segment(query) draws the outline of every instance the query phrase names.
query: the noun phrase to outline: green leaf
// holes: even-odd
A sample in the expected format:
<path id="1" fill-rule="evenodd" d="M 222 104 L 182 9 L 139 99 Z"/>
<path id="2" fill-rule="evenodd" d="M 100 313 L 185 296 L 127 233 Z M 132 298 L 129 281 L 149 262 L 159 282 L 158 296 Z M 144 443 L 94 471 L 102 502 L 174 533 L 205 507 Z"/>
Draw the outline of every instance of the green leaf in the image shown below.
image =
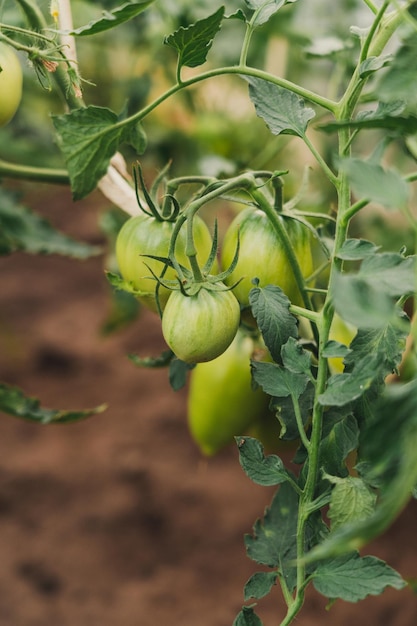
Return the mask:
<path id="1" fill-rule="evenodd" d="M 281 429 L 280 438 L 284 440 L 295 440 L 299 438 L 299 432 L 295 413 L 293 397 L 273 397 L 270 404 L 271 410 L 274 410 L 281 425 Z M 314 400 L 314 386 L 309 382 L 305 390 L 298 399 L 298 403 L 302 418 L 303 424 L 306 425 L 310 418 Z"/>
<path id="2" fill-rule="evenodd" d="M 385 67 L 391 62 L 392 56 L 390 55 L 382 55 L 377 57 L 369 57 L 364 61 L 361 64 L 359 68 L 359 74 L 361 78 L 366 78 L 377 71 Z"/>
<path id="3" fill-rule="evenodd" d="M 373 256 L 377 252 L 380 247 L 369 241 L 360 239 L 347 239 L 341 247 L 337 253 L 337 257 L 341 259 L 351 261 L 362 260 L 369 256 Z"/>
<path id="4" fill-rule="evenodd" d="M 67 114 L 52 117 L 57 135 L 57 140 L 65 158 L 71 182 L 74 200 L 81 199 L 94 190 L 102 177 L 106 174 L 111 158 L 117 150 L 120 144 L 126 142 L 133 146 L 138 153 L 142 153 L 145 148 L 145 136 L 136 122 L 126 125 L 118 125 L 119 119 L 115 113 L 108 108 L 93 106 L 77 109 Z"/>
<path id="5" fill-rule="evenodd" d="M 394 317 L 396 309 L 395 303 L 390 295 L 381 290 L 373 283 L 372 279 L 368 280 L 357 274 L 343 274 L 335 271 L 332 287 L 332 296 L 336 312 L 346 321 L 350 323 L 357 328 L 379 328 L 383 327 Z"/>
<path id="6" fill-rule="evenodd" d="M 406 39 L 396 52 L 388 70 L 381 78 L 377 87 L 378 97 L 385 102 L 390 102 L 401 99 L 405 101 L 409 110 L 415 110 L 417 103 L 417 87 L 415 79 L 417 71 L 417 34 L 414 33 Z"/>
<path id="7" fill-rule="evenodd" d="M 294 337 L 290 337 L 285 345 L 283 345 L 281 351 L 282 361 L 285 367 L 290 371 L 296 374 L 303 374 L 307 376 L 311 376 L 311 353 L 303 349 L 299 342 Z"/>
<path id="8" fill-rule="evenodd" d="M 345 461 L 349 453 L 357 448 L 359 436 L 359 430 L 357 422 L 354 416 L 349 412 L 345 415 L 342 411 L 338 417 L 340 417 L 327 433 L 328 426 L 327 423 L 331 422 L 331 415 L 325 413 L 325 418 L 326 422 L 322 440 L 320 444 L 320 463 L 323 472 L 337 476 L 346 476 L 347 472 Z"/>
<path id="9" fill-rule="evenodd" d="M 285 468 L 280 458 L 275 455 L 269 455 L 265 457 L 262 444 L 255 438 L 244 436 L 246 437 L 236 437 L 236 441 L 238 446 L 240 465 L 248 477 L 257 484 L 264 486 L 269 486 L 281 484 L 290 478 L 290 474 Z"/>
<path id="10" fill-rule="evenodd" d="M 167 367 L 170 363 L 173 358 L 174 354 L 170 349 L 165 351 L 164 351 L 159 355 L 155 357 L 151 356 L 143 357 L 133 354 L 128 355 L 129 358 L 136 366 L 154 369 L 155 368 Z"/>
<path id="11" fill-rule="evenodd" d="M 233 626 L 262 626 L 262 622 L 258 616 L 254 612 L 252 607 L 243 606 L 241 611 L 233 622 Z"/>
<path id="12" fill-rule="evenodd" d="M 359 130 L 364 129 L 376 129 L 381 128 L 389 131 L 393 134 L 403 137 L 417 132 L 417 117 L 412 114 L 403 114 L 405 107 L 405 103 L 396 99 L 393 102 L 385 103 L 381 101 L 375 111 L 363 111 L 358 115 L 356 119 L 331 122 L 318 126 L 319 130 L 330 133 L 335 132 L 342 128 L 350 128 Z"/>
<path id="13" fill-rule="evenodd" d="M 350 602 L 356 602 L 370 595 L 380 595 L 388 585 L 398 590 L 403 588 L 406 584 L 400 575 L 383 561 L 371 556 L 360 557 L 356 552 L 353 556 L 349 555 L 319 564 L 313 575 L 313 584 L 317 591 L 328 598 L 338 598 Z"/>
<path id="14" fill-rule="evenodd" d="M 322 356 L 329 358 L 343 358 L 347 356 L 351 351 L 346 345 L 334 340 L 329 340 L 326 344 L 322 352 Z"/>
<path id="15" fill-rule="evenodd" d="M 137 16 L 151 5 L 155 0 L 138 0 L 140 1 L 126 3 L 110 11 L 103 12 L 103 16 L 96 20 L 94 20 L 83 26 L 69 31 L 70 34 L 78 36 L 84 36 L 97 34 L 115 27 Z"/>
<path id="16" fill-rule="evenodd" d="M 2 383 L 0 383 L 0 411 L 16 417 L 42 424 L 65 424 L 81 420 L 104 411 L 107 407 L 103 405 L 91 409 L 79 410 L 81 411 L 58 410 L 41 407 L 39 400 L 37 398 L 26 396 L 20 388 Z"/>
<path id="17" fill-rule="evenodd" d="M 252 374 L 256 383 L 258 383 L 268 395 L 280 398 L 291 396 L 297 398 L 303 393 L 307 386 L 309 379 L 305 374 L 297 374 L 274 363 L 251 361 Z"/>
<path id="18" fill-rule="evenodd" d="M 364 329 L 360 329 L 350 345 L 350 349 L 345 358 L 346 370 L 351 370 L 355 367 L 355 363 L 360 362 L 368 358 L 370 354 L 379 355 L 380 359 L 378 365 L 380 378 L 384 378 L 395 370 L 401 361 L 402 355 L 405 349 L 406 339 L 409 333 L 410 324 L 406 315 L 401 310 L 400 315 L 401 324 L 394 321 L 378 328 Z"/>
<path id="19" fill-rule="evenodd" d="M 361 476 L 370 484 L 379 484 L 380 494 L 374 513 L 368 518 L 340 526 L 304 558 L 307 563 L 337 556 L 359 549 L 384 532 L 407 504 L 417 483 L 417 465 L 415 461 L 415 451 L 417 447 L 417 379 L 409 383 L 386 386 L 383 394 L 371 405 L 366 422 L 362 428 L 359 448 L 361 462 L 358 467 L 367 468 L 366 473 Z"/>
<path id="20" fill-rule="evenodd" d="M 177 391 L 184 387 L 187 381 L 187 376 L 189 371 L 196 366 L 193 364 L 189 364 L 175 357 L 170 360 L 169 367 L 169 381 L 171 386 L 174 391 Z"/>
<path id="21" fill-rule="evenodd" d="M 334 485 L 331 495 L 328 517 L 330 518 L 332 530 L 344 524 L 365 519 L 371 515 L 374 511 L 377 497 L 375 492 L 360 478 L 349 476 L 345 477 L 331 476 L 325 473 L 324 477 Z"/>
<path id="22" fill-rule="evenodd" d="M 285 5 L 291 3 L 298 1 L 296 0 L 244 0 L 248 7 L 256 12 L 256 16 L 254 18 L 252 22 L 252 27 L 256 28 L 265 23 L 280 9 Z"/>
<path id="23" fill-rule="evenodd" d="M 280 288 L 272 285 L 269 285 L 263 288 L 257 287 L 251 290 L 249 295 L 249 299 L 252 311 L 263 336 L 264 341 L 270 352 L 272 357 L 276 362 L 280 362 L 281 358 L 281 348 L 287 342 L 289 338 L 298 336 L 297 321 L 296 317 L 289 312 L 290 302 L 288 298 Z"/>
<path id="24" fill-rule="evenodd" d="M 336 311 L 348 322 L 359 328 L 374 328 L 385 327 L 387 323 L 395 319 L 397 310 L 394 298 L 413 294 L 415 290 L 415 280 L 416 256 L 405 257 L 397 253 L 381 253 L 365 257 L 358 272 L 349 274 L 335 273 L 332 295 Z"/>
<path id="25" fill-rule="evenodd" d="M 319 396 L 318 401 L 324 406 L 343 406 L 359 398 L 370 388 L 372 384 L 378 376 L 379 372 L 378 364 L 380 360 L 378 355 L 369 355 L 361 361 L 356 361 L 355 366 L 352 372 L 333 375 L 329 379 L 327 387 L 324 393 Z"/>
<path id="26" fill-rule="evenodd" d="M 252 598 L 259 599 L 269 594 L 273 586 L 276 585 L 277 573 L 273 572 L 257 572 L 246 582 L 244 589 L 244 600 L 246 601 Z"/>
<path id="27" fill-rule="evenodd" d="M 284 577 L 290 590 L 294 588 L 296 580 L 294 562 L 296 555 L 297 522 L 298 510 L 298 497 L 289 483 L 285 482 L 280 487 L 274 496 L 270 507 L 266 508 L 263 520 L 257 520 L 254 526 L 254 535 L 246 535 L 245 542 L 248 557 L 260 564 L 279 569 Z"/>
<path id="28" fill-rule="evenodd" d="M 314 109 L 306 108 L 304 100 L 292 92 L 288 90 L 263 79 L 251 77 L 246 79 L 249 83 L 249 92 L 251 100 L 254 104 L 257 115 L 264 120 L 271 132 L 275 135 L 286 134 L 304 137 L 309 122 L 315 115 Z"/>
<path id="29" fill-rule="evenodd" d="M 101 252 L 100 247 L 77 241 L 54 229 L 48 221 L 17 202 L 16 195 L 0 189 L 0 255 L 4 255 L 19 251 L 34 254 L 57 254 L 80 259 L 86 259 Z"/>
<path id="30" fill-rule="evenodd" d="M 178 55 L 178 67 L 196 67 L 201 65 L 206 61 L 207 55 L 212 45 L 215 35 L 219 32 L 224 15 L 224 7 L 220 7 L 217 11 L 208 17 L 200 20 L 186 28 L 182 27 L 164 39 L 164 43 L 177 51 Z"/>
<path id="31" fill-rule="evenodd" d="M 366 199 L 370 202 L 375 202 L 387 208 L 397 209 L 407 206 L 409 195 L 408 185 L 396 171 L 382 168 L 382 166 L 355 158 L 344 159 L 341 164 L 342 169 L 346 172 L 355 194 L 360 198 Z"/>

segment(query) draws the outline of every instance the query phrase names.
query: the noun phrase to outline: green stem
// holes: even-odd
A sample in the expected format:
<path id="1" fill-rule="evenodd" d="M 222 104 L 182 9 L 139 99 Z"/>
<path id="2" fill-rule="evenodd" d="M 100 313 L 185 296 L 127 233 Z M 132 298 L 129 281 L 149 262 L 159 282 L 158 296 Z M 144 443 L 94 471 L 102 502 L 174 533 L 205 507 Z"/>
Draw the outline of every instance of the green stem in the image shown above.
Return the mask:
<path id="1" fill-rule="evenodd" d="M 41 182 L 70 185 L 70 181 L 67 170 L 61 169 L 40 168 L 31 166 L 26 166 L 9 163 L 0 159 L 0 176 L 16 179 L 31 180 L 35 180 Z"/>
<path id="2" fill-rule="evenodd" d="M 305 143 L 319 164 L 331 183 L 334 185 L 336 184 L 337 177 L 329 167 L 326 162 L 307 136 L 304 134 L 303 139 Z"/>
<path id="3" fill-rule="evenodd" d="M 276 85 L 284 88 L 317 105 L 322 107 L 331 112 L 334 112 L 337 106 L 335 102 L 317 94 L 290 81 L 270 74 L 271 73 L 254 68 L 238 65 L 212 69 L 190 78 L 174 85 L 161 95 L 142 109 L 119 123 L 120 127 L 143 119 L 163 102 L 181 90 L 208 79 L 224 75 L 228 75 L 249 76 L 262 79 Z"/>

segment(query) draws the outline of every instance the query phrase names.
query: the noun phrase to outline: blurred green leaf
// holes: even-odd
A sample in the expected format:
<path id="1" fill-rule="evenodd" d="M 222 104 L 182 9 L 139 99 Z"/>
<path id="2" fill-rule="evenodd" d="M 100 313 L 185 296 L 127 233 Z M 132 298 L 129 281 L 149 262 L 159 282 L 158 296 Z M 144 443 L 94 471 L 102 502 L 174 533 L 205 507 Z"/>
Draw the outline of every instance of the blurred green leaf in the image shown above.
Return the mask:
<path id="1" fill-rule="evenodd" d="M 346 260 L 353 261 L 358 260 L 362 260 L 368 256 L 373 256 L 378 250 L 380 247 L 369 241 L 360 239 L 347 239 L 341 247 L 338 252 L 337 257 Z"/>
<path id="2" fill-rule="evenodd" d="M 296 2 L 298 0 L 245 0 L 245 2 L 248 7 L 256 12 L 256 16 L 252 24 L 255 28 L 260 26 L 268 21 L 272 15 L 273 15 L 280 9 L 287 4 Z"/>
<path id="3" fill-rule="evenodd" d="M 77 241 L 54 229 L 48 221 L 27 208 L 18 203 L 16 195 L 0 189 L 0 255 L 5 255 L 19 250 L 33 254 L 57 254 L 80 259 L 85 259 L 101 253 L 101 248 Z"/>
<path id="4" fill-rule="evenodd" d="M 41 407 L 38 399 L 32 397 L 26 396 L 20 388 L 0 383 L 0 411 L 16 417 L 22 418 L 29 421 L 37 422 L 41 424 L 65 424 L 75 422 L 103 412 L 107 408 L 106 405 L 101 405 L 92 409 L 81 410 L 79 411 L 57 410 Z"/>
<path id="5" fill-rule="evenodd" d="M 110 11 L 104 11 L 102 17 L 96 20 L 91 21 L 86 25 L 80 27 L 69 31 L 69 34 L 80 36 L 84 36 L 93 35 L 113 28 L 137 16 L 151 5 L 156 0 L 140 0 L 126 3 Z"/>
<path id="6" fill-rule="evenodd" d="M 409 198 L 409 192 L 408 185 L 399 174 L 393 170 L 384 169 L 382 166 L 355 158 L 350 159 L 344 159 L 341 164 L 342 169 L 346 172 L 354 192 L 360 199 L 364 198 L 371 202 L 376 202 L 387 208 L 396 209 L 406 206 Z"/>

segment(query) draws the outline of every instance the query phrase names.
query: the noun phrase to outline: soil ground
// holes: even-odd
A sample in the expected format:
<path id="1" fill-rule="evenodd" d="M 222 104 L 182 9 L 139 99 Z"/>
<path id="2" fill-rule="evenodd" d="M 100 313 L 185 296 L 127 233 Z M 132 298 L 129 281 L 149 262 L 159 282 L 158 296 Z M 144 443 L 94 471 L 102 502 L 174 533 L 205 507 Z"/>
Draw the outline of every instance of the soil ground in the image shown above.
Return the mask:
<path id="1" fill-rule="evenodd" d="M 106 338 L 99 333 L 110 307 L 102 256 L 81 262 L 55 257 L 39 257 L 17 254 L 0 260 L 0 380 L 17 385 L 50 408 L 82 409 L 108 403 L 108 411 L 77 424 L 65 426 L 41 426 L 0 415 L 0 626 L 231 626 L 243 602 L 242 586 L 257 567 L 245 555 L 243 539 L 271 499 L 272 491 L 252 484 L 242 473 L 234 446 L 209 461 L 202 459 L 186 429 L 186 391 L 174 393 L 169 387 L 166 370 L 149 371 L 135 368 L 126 355 L 130 352 L 155 355 L 163 346 L 158 317 L 146 312 L 130 328 Z M 299 626 L 415 626 L 417 622 L 417 597 L 408 589 L 400 592 L 388 590 L 381 596 L 355 605 L 339 602 L 326 612 L 326 599 L 310 591 L 304 609 L 295 623 Z M 101 243 L 96 220 L 103 200 L 99 195 L 73 205 L 67 190 L 25 186 L 28 203 L 50 219 L 55 226 L 88 242 Z M 405 577 L 417 578 L 416 502 L 411 503 L 390 530 L 366 550 L 386 560 Z M 278 625 L 283 614 L 283 602 L 276 592 L 256 609 L 266 626 Z"/>

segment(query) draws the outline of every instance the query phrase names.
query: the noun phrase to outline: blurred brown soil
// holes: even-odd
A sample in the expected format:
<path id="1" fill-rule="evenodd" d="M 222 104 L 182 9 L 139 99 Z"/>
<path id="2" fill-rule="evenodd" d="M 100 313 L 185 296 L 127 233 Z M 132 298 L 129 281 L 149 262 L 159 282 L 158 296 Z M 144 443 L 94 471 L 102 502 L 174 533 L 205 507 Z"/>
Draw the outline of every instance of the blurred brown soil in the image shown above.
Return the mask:
<path id="1" fill-rule="evenodd" d="M 203 460 L 188 434 L 185 415 L 185 391 L 175 393 L 169 387 L 166 370 L 148 371 L 135 368 L 126 355 L 130 352 L 156 355 L 163 345 L 157 316 L 145 312 L 135 324 L 114 336 L 104 338 L 99 332 L 110 307 L 102 256 L 83 262 L 60 258 L 17 254 L 0 260 L 0 380 L 22 387 L 27 394 L 40 397 L 44 407 L 80 409 L 108 403 L 107 412 L 77 424 L 65 426 L 42 426 L 0 415 L 0 626 L 231 626 L 243 602 L 242 587 L 257 566 L 245 556 L 243 537 L 271 499 L 272 491 L 252 484 L 242 473 L 234 446 L 209 461 Z M 400 592 L 388 590 L 379 598 L 370 598 L 356 605 L 339 602 L 326 612 L 326 599 L 311 591 L 296 624 L 303 626 L 415 626 L 417 622 L 417 597 L 408 589 Z M 25 186 L 27 202 L 68 233 L 95 244 L 102 241 L 96 220 L 103 200 L 99 195 L 73 205 L 67 190 Z M 386 560 L 406 577 L 417 577 L 416 502 L 412 503 L 385 535 L 367 550 Z M 284 606 L 278 593 L 259 603 L 258 612 L 266 626 L 278 625 Z"/>

